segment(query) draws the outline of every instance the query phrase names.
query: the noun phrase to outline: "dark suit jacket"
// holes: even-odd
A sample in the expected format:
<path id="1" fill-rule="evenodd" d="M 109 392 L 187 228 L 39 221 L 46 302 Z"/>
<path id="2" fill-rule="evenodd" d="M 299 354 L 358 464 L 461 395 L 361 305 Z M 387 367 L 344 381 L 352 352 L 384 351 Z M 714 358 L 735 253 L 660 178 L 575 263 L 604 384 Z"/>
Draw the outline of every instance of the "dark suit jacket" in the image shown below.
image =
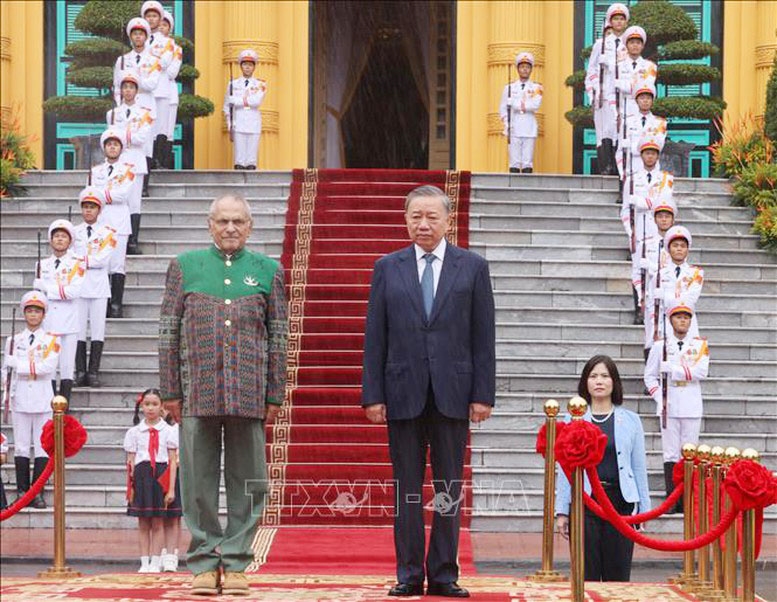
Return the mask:
<path id="1" fill-rule="evenodd" d="M 469 418 L 469 403 L 477 402 L 493 405 L 495 400 L 495 322 L 493 296 L 487 261 L 472 252 L 447 244 L 440 277 L 430 319 L 425 318 L 414 245 L 383 257 L 376 262 L 372 280 L 365 335 L 362 392 L 362 406 L 385 402 L 388 420 L 416 418 L 425 408 L 430 380 L 438 410 L 447 417 L 465 419 Z"/>

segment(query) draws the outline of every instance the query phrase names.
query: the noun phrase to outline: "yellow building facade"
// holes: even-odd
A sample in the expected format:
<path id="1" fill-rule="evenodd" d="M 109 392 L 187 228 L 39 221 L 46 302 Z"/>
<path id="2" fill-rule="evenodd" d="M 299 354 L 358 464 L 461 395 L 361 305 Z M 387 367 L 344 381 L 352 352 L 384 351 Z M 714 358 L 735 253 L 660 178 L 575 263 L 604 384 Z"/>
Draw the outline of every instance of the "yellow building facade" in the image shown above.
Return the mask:
<path id="1" fill-rule="evenodd" d="M 455 112 L 455 168 L 476 171 L 507 171 L 506 146 L 497 109 L 510 66 L 519 51 L 530 50 L 537 60 L 532 78 L 544 84 L 543 106 L 538 114 L 539 130 L 535 156 L 536 172 L 572 173 L 573 133 L 563 114 L 572 107 L 573 93 L 563 82 L 574 70 L 574 3 L 570 0 L 459 0 L 455 5 Z M 269 83 L 264 105 L 260 168 L 284 170 L 309 165 L 311 120 L 311 2 L 289 0 L 194 0 L 194 39 L 196 47 L 196 66 L 201 74 L 195 85 L 195 93 L 211 99 L 217 107 L 214 115 L 194 121 L 194 168 L 215 169 L 231 167 L 231 153 L 221 105 L 231 63 L 242 48 L 255 47 L 261 58 L 256 73 Z M 17 114 L 22 132 L 31 135 L 35 157 L 42 158 L 44 141 L 43 93 L 44 53 L 43 0 L 1 0 L 0 5 L 0 101 L 3 117 Z M 723 98 L 728 104 L 727 117 L 734 120 L 748 113 L 763 116 L 766 84 L 777 45 L 777 0 L 724 0 L 723 57 Z"/>

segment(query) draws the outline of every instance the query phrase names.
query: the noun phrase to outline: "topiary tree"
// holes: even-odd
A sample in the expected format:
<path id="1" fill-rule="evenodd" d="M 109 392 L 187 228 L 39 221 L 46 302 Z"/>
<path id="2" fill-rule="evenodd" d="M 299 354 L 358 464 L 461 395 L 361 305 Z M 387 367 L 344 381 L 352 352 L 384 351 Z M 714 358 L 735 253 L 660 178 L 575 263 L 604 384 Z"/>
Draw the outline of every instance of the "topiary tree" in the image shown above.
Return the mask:
<path id="1" fill-rule="evenodd" d="M 777 54 L 775 54 L 770 78 L 767 84 L 764 129 L 766 134 L 773 142 L 777 143 Z"/>
<path id="2" fill-rule="evenodd" d="M 104 121 L 106 112 L 115 105 L 110 91 L 113 81 L 113 67 L 118 56 L 129 51 L 125 27 L 130 19 L 139 15 L 142 0 L 88 0 L 74 21 L 75 28 L 94 37 L 69 44 L 64 49 L 70 63 L 66 78 L 69 83 L 86 88 L 96 88 L 100 94 L 96 97 L 78 96 L 56 96 L 48 98 L 43 104 L 43 111 L 54 114 L 67 121 Z M 209 99 L 186 93 L 180 95 L 178 119 L 202 117 L 212 114 L 215 106 Z M 183 64 L 176 80 L 187 84 L 200 76 L 198 70 L 191 65 L 194 46 L 187 38 L 171 36 L 183 49 Z"/>
<path id="3" fill-rule="evenodd" d="M 631 5 L 629 24 L 643 26 L 647 35 L 647 42 L 643 51 L 644 57 L 658 64 L 657 84 L 668 86 L 681 86 L 714 82 L 721 79 L 721 73 L 717 68 L 701 64 L 674 62 L 700 59 L 719 53 L 719 49 L 714 45 L 696 40 L 699 31 L 690 16 L 679 6 L 667 0 L 651 0 Z M 653 108 L 655 114 L 665 117 L 712 119 L 720 117 L 727 105 L 720 97 L 698 96 L 657 98 Z M 566 119 L 574 126 L 593 127 L 592 108 L 580 105 L 565 114 Z M 585 70 L 578 70 L 566 79 L 566 85 L 578 91 L 584 91 Z M 581 51 L 581 57 L 584 61 L 590 56 L 591 46 Z"/>

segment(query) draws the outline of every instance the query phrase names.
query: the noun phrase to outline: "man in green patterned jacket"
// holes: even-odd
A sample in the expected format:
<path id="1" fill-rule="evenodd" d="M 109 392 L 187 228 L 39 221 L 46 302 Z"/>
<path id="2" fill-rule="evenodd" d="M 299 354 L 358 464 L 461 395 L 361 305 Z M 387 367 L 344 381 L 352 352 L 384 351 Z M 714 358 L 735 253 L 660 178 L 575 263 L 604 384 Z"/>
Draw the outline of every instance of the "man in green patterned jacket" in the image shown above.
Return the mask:
<path id="1" fill-rule="evenodd" d="M 213 247 L 184 253 L 172 260 L 168 269 L 160 319 L 159 361 L 161 390 L 164 404 L 180 427 L 181 488 L 184 516 L 192 536 L 187 558 L 188 567 L 193 573 L 192 594 L 249 594 L 244 570 L 253 559 L 251 545 L 257 522 L 261 519 L 267 485 L 264 424 L 274 419 L 284 399 L 288 324 L 283 269 L 278 262 L 244 247 L 253 226 L 249 206 L 244 198 L 231 194 L 215 199 L 210 209 L 208 221 Z M 219 482 L 222 434 L 228 522 L 223 532 L 218 519 Z"/>

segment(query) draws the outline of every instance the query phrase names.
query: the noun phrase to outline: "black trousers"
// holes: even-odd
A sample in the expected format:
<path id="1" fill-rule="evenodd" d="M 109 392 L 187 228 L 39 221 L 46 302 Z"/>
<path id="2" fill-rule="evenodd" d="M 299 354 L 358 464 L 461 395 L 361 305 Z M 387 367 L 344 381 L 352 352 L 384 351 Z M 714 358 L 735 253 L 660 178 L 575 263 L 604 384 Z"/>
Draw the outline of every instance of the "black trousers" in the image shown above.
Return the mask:
<path id="1" fill-rule="evenodd" d="M 412 419 L 388 421 L 389 448 L 395 483 L 395 503 L 394 534 L 397 565 L 397 581 L 404 583 L 423 584 L 425 573 L 429 583 L 451 583 L 458 579 L 458 548 L 461 508 L 463 504 L 462 477 L 469 421 L 447 417 L 438 412 L 431 392 L 422 415 Z M 435 496 L 435 507 L 433 515 L 428 554 L 424 567 L 425 535 L 422 491 L 428 450 L 430 454 Z"/>
<path id="2" fill-rule="evenodd" d="M 585 556 L 584 569 L 586 581 L 630 581 L 630 575 L 634 543 L 622 535 L 607 521 L 600 519 L 586 508 L 585 513 Z M 617 513 L 624 515 L 630 514 L 633 510 L 634 504 L 625 501 L 622 496 L 619 485 L 615 484 L 604 488 Z"/>

